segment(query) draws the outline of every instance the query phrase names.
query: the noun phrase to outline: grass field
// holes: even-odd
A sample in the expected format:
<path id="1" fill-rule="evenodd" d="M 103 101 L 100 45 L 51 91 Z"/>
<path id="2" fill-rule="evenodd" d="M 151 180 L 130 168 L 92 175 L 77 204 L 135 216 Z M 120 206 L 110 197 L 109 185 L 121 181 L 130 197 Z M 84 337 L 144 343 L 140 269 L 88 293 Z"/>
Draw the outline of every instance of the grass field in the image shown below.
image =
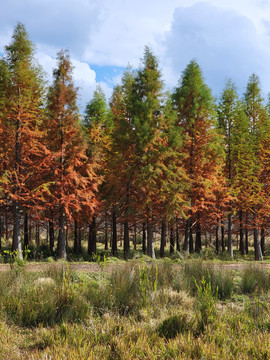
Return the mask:
<path id="1" fill-rule="evenodd" d="M 225 269 L 213 262 L 205 262 L 197 259 L 183 260 L 180 267 L 168 260 L 153 262 L 146 258 L 126 262 L 119 266 L 112 267 L 108 264 L 99 261 L 91 271 L 72 270 L 72 266 L 66 264 L 52 263 L 33 271 L 15 263 L 10 270 L 0 272 L 0 359 L 144 359 L 270 359 L 270 271 L 250 262 L 235 270 Z"/>

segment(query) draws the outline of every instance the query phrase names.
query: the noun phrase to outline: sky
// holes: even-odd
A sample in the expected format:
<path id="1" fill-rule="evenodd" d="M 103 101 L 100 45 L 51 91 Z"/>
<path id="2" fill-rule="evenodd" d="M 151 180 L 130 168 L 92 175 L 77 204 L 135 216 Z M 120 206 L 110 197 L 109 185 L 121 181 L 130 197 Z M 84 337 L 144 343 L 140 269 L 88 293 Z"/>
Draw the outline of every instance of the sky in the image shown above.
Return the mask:
<path id="1" fill-rule="evenodd" d="M 115 85 L 120 82 L 123 71 L 129 64 L 135 69 L 139 67 L 145 45 L 149 46 L 158 58 L 166 88 L 171 90 L 178 85 L 182 72 L 191 60 L 195 59 L 202 69 L 206 82 L 212 90 L 214 96 L 218 98 L 228 79 L 232 79 L 242 96 L 250 75 L 255 72 L 260 78 L 264 96 L 270 92 L 270 0 L 209 0 L 203 1 L 187 0 L 25 0 L 0 0 L 0 56 L 4 56 L 4 47 L 10 43 L 13 30 L 18 21 L 23 23 L 36 47 L 36 58 L 43 67 L 47 75 L 48 82 L 52 81 L 52 71 L 56 66 L 56 54 L 61 49 L 69 49 L 74 69 L 74 80 L 79 89 L 79 105 L 82 112 L 90 100 L 97 85 L 101 85 L 108 100 Z"/>

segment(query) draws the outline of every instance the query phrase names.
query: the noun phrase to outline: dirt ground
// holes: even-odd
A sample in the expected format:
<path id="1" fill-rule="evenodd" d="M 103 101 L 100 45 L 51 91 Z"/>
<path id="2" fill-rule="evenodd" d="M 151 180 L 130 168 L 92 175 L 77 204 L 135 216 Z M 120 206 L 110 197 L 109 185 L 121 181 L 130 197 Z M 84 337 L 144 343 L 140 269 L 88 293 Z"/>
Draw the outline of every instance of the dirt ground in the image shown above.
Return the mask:
<path id="1" fill-rule="evenodd" d="M 87 273 L 92 272 L 97 272 L 101 269 L 107 272 L 110 272 L 118 269 L 122 267 L 127 263 L 109 263 L 104 267 L 101 266 L 95 263 L 68 263 L 70 270 L 75 271 L 79 271 Z M 265 270 L 270 270 L 270 263 L 256 262 L 244 263 L 234 262 L 236 263 L 222 263 L 217 264 L 215 263 L 207 265 L 212 265 L 216 269 L 228 271 L 229 270 L 242 270 L 247 268 L 250 266 L 255 265 Z M 45 271 L 53 265 L 59 267 L 60 270 L 66 264 L 56 263 L 28 263 L 25 267 L 26 271 L 36 272 L 40 272 Z M 10 271 L 10 264 L 0 264 L 0 272 Z M 173 267 L 181 269 L 180 268 L 184 265 L 180 264 L 173 264 Z"/>

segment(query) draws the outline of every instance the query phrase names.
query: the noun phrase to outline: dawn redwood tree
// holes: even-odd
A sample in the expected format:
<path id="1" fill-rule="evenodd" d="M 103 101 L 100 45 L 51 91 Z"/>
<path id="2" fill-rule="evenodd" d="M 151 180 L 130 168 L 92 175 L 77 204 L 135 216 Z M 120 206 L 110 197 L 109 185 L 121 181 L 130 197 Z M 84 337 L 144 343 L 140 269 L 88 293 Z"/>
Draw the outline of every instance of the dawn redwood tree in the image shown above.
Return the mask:
<path id="1" fill-rule="evenodd" d="M 157 173 L 155 168 L 155 164 L 158 159 L 158 145 L 160 138 L 159 136 L 160 132 L 159 127 L 161 120 L 161 102 L 163 85 L 157 59 L 153 54 L 147 46 L 144 53 L 142 65 L 137 74 L 132 88 L 131 103 L 132 125 L 134 129 L 134 152 L 136 157 L 135 161 L 138 171 L 136 177 L 136 187 L 142 191 L 138 202 L 144 205 L 147 227 L 147 255 L 155 259 L 153 238 L 154 216 L 153 208 L 157 196 L 155 180 Z"/>
<path id="2" fill-rule="evenodd" d="M 235 148 L 236 144 L 233 141 L 234 131 L 236 131 L 235 126 L 235 122 L 238 120 L 239 114 L 240 103 L 238 97 L 236 88 L 230 79 L 227 83 L 223 92 L 219 103 L 218 114 L 219 125 L 221 129 L 224 136 L 225 144 L 226 160 L 225 165 L 224 172 L 227 182 L 228 191 L 231 196 L 235 172 L 235 164 L 238 159 L 233 157 L 236 153 Z M 231 198 L 229 202 L 228 213 L 228 238 L 227 247 L 229 255 L 233 258 L 232 228 L 232 223 L 233 203 Z"/>
<path id="3" fill-rule="evenodd" d="M 60 51 L 58 54 L 58 67 L 53 71 L 54 80 L 52 85 L 49 89 L 47 104 L 47 118 L 45 124 L 47 132 L 47 144 L 53 155 L 51 159 L 51 171 L 48 175 L 48 179 L 51 183 L 50 188 L 50 192 L 47 196 L 48 205 L 54 208 L 58 217 L 59 225 L 59 254 L 61 258 L 66 258 L 66 251 L 65 232 L 67 220 L 75 219 L 83 213 L 87 217 L 90 223 L 98 203 L 97 198 L 98 185 L 99 181 L 97 175 L 97 165 L 94 159 L 88 157 L 86 153 L 87 146 L 83 136 L 80 121 L 79 111 L 77 105 L 77 90 L 74 85 L 72 77 L 72 67 L 69 55 L 67 51 Z"/>
<path id="4" fill-rule="evenodd" d="M 19 22 L 14 31 L 10 45 L 6 46 L 4 58 L 0 60 L 0 108 L 1 128 L 0 137 L 1 151 L 3 156 L 1 161 L 2 183 L 2 193 L 6 203 L 12 202 L 13 214 L 13 236 L 12 249 L 17 250 L 20 258 L 22 258 L 21 229 L 21 219 L 23 208 L 28 209 L 36 207 L 38 198 L 41 198 L 42 188 L 42 174 L 46 167 L 44 163 L 47 154 L 46 150 L 42 144 L 42 134 L 40 124 L 43 116 L 44 84 L 41 71 L 34 59 L 34 46 L 29 37 L 24 26 Z"/>
<path id="5" fill-rule="evenodd" d="M 252 226 L 254 237 L 255 260 L 263 260 L 261 245 L 259 237 L 260 219 L 259 213 L 265 200 L 263 196 L 263 189 L 264 185 L 261 181 L 261 174 L 263 170 L 261 160 L 262 156 L 267 149 L 262 146 L 266 143 L 264 141 L 269 134 L 269 121 L 266 109 L 263 103 L 263 99 L 261 93 L 261 88 L 259 78 L 253 73 L 249 79 L 244 97 L 246 114 L 249 120 L 249 144 L 251 152 L 251 160 L 249 165 L 252 176 L 249 178 L 250 182 L 249 204 L 253 219 L 252 222 Z"/>
<path id="6" fill-rule="evenodd" d="M 108 166 L 108 155 L 111 145 L 111 138 L 110 134 L 111 130 L 110 117 L 105 95 L 101 87 L 97 86 L 92 98 L 89 102 L 86 107 L 84 121 L 84 125 L 86 130 L 88 146 L 87 149 L 87 154 L 90 158 L 95 159 L 95 161 L 99 166 L 97 175 L 98 174 L 100 181 L 99 192 L 98 194 L 101 201 L 104 197 L 104 179 Z M 91 255 L 96 252 L 96 241 L 97 223 L 96 218 L 97 214 L 95 214 L 89 226 L 88 249 L 88 253 Z M 99 207 L 99 213 L 103 209 L 106 203 L 104 200 L 100 209 Z M 105 215 L 107 210 L 105 209 Z"/>
<path id="7" fill-rule="evenodd" d="M 112 203 L 116 204 L 122 220 L 124 224 L 124 254 L 126 258 L 130 250 L 130 238 L 129 233 L 130 225 L 130 221 L 136 221 L 134 218 L 138 212 L 135 199 L 136 190 L 134 182 L 135 177 L 138 170 L 135 165 L 135 137 L 132 121 L 131 106 L 130 99 L 132 87 L 134 83 L 134 72 L 130 70 L 125 72 L 122 78 L 121 85 L 116 86 L 113 93 L 110 104 L 113 122 L 114 126 L 111 134 L 112 144 L 110 154 L 108 161 L 108 167 L 109 173 L 107 177 L 107 185 L 108 195 Z"/>
<path id="8" fill-rule="evenodd" d="M 191 61 L 184 71 L 179 86 L 175 90 L 173 96 L 176 108 L 178 112 L 178 123 L 182 130 L 185 137 L 183 151 L 185 155 L 184 162 L 186 173 L 189 178 L 189 187 L 186 196 L 189 201 L 190 208 L 185 225 L 185 231 L 184 250 L 188 252 L 194 251 L 193 238 L 193 230 L 196 225 L 196 239 L 195 250 L 199 252 L 201 248 L 201 227 L 204 215 L 209 218 L 209 208 L 216 212 L 217 208 L 213 205 L 216 201 L 218 190 L 221 187 L 222 181 L 221 171 L 223 162 L 223 154 L 222 139 L 216 129 L 216 113 L 213 99 L 210 90 L 204 82 L 201 70 L 199 66 L 195 61 Z M 214 217 L 219 216 L 215 212 Z"/>

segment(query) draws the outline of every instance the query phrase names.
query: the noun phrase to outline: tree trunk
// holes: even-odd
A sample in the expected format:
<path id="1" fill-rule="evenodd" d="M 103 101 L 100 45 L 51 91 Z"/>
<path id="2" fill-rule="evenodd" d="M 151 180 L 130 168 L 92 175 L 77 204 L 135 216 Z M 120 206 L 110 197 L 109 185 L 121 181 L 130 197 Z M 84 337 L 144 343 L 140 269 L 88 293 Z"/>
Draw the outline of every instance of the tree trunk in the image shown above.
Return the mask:
<path id="1" fill-rule="evenodd" d="M 89 223 L 89 228 L 88 245 L 88 255 L 89 253 L 92 257 L 93 254 L 96 254 L 96 240 L 97 242 L 96 233 L 96 217 L 94 216 L 90 224 Z"/>
<path id="2" fill-rule="evenodd" d="M 143 254 L 146 254 L 146 225 L 144 221 L 143 225 L 143 229 L 142 244 L 142 248 Z"/>
<path id="3" fill-rule="evenodd" d="M 24 251 L 29 245 L 29 233 L 28 229 L 29 231 L 28 224 L 28 214 L 29 213 L 25 212 L 24 221 Z"/>
<path id="4" fill-rule="evenodd" d="M 166 244 L 166 224 L 164 220 L 161 225 L 161 234 L 160 251 L 160 257 L 164 257 L 164 251 Z"/>
<path id="5" fill-rule="evenodd" d="M 13 236 L 12 251 L 18 251 L 18 255 L 19 259 L 23 260 L 22 248 L 20 228 L 20 214 L 19 205 L 17 201 L 14 201 L 13 210 L 14 219 L 13 232 Z"/>
<path id="6" fill-rule="evenodd" d="M 136 252 L 137 248 L 137 228 L 136 223 L 135 221 L 134 228 L 134 236 L 133 243 L 134 249 Z"/>
<path id="7" fill-rule="evenodd" d="M 54 225 L 53 220 L 49 220 L 49 239 L 50 253 L 52 254 L 54 250 L 54 242 L 55 238 L 54 229 Z"/>
<path id="8" fill-rule="evenodd" d="M 216 228 L 216 239 L 215 243 L 216 253 L 219 254 L 219 223 L 218 221 Z"/>
<path id="9" fill-rule="evenodd" d="M 239 231 L 240 239 L 240 243 L 239 247 L 240 249 L 240 253 L 241 255 L 245 255 L 244 237 L 243 224 L 243 212 L 244 211 L 240 210 L 239 215 L 239 219 L 240 227 Z"/>
<path id="10" fill-rule="evenodd" d="M 74 245 L 73 250 L 75 254 L 78 254 L 79 249 L 78 242 L 78 223 L 76 219 L 74 222 Z"/>
<path id="11" fill-rule="evenodd" d="M 175 238 L 174 229 L 172 225 L 170 228 L 170 254 L 173 254 L 174 252 L 175 242 Z"/>
<path id="12" fill-rule="evenodd" d="M 116 216 L 116 212 L 114 208 L 112 210 L 112 252 L 113 256 L 116 256 L 117 254 L 117 229 Z"/>
<path id="13" fill-rule="evenodd" d="M 153 259 L 155 259 L 154 245 L 153 238 L 153 222 L 151 210 L 147 206 L 147 255 Z"/>
<path id="14" fill-rule="evenodd" d="M 262 254 L 264 257 L 265 253 L 265 230 L 263 226 L 261 229 L 261 248 Z"/>
<path id="15" fill-rule="evenodd" d="M 2 249 L 2 240 L 3 228 L 3 224 L 1 214 L 0 217 L 0 252 Z"/>
<path id="16" fill-rule="evenodd" d="M 183 251 L 188 252 L 188 254 L 190 249 L 189 246 L 189 240 L 190 224 L 190 217 L 186 220 L 185 225 L 185 235 L 184 240 Z"/>
<path id="17" fill-rule="evenodd" d="M 179 231 L 177 221 L 176 222 L 176 249 L 179 253 L 180 251 L 180 244 Z"/>
<path id="18" fill-rule="evenodd" d="M 126 220 L 124 223 L 124 257 L 127 258 L 130 251 L 130 247 L 129 230 L 129 222 Z"/>
<path id="19" fill-rule="evenodd" d="M 108 224 L 107 215 L 105 218 L 105 235 L 104 239 L 105 245 L 105 250 L 108 250 Z"/>
<path id="20" fill-rule="evenodd" d="M 202 247 L 201 242 L 201 228 L 200 226 L 199 215 L 198 218 L 196 226 L 196 230 L 195 247 L 195 252 L 200 253 Z"/>
<path id="21" fill-rule="evenodd" d="M 224 254 L 225 250 L 225 233 L 224 222 L 225 221 L 221 220 L 221 243 L 222 251 Z"/>
<path id="22" fill-rule="evenodd" d="M 245 251 L 247 255 L 249 251 L 248 246 L 248 234 L 249 236 L 248 231 L 248 215 L 246 212 L 246 220 L 245 235 Z"/>
<path id="23" fill-rule="evenodd" d="M 255 260 L 258 261 L 262 261 L 263 259 L 261 248 L 261 246 L 259 236 L 259 230 L 256 226 L 253 231 L 254 233 L 254 240 L 255 256 Z"/>
<path id="24" fill-rule="evenodd" d="M 229 212 L 230 210 L 228 217 L 228 242 L 227 246 L 228 250 L 228 253 L 233 260 L 233 252 L 232 235 L 232 220 L 231 207 L 230 205 Z"/>
<path id="25" fill-rule="evenodd" d="M 36 244 L 39 248 L 40 244 L 40 230 L 38 222 L 36 222 Z"/>
<path id="26" fill-rule="evenodd" d="M 80 255 L 82 252 L 82 237 L 81 226 L 79 226 L 78 233 L 78 251 Z"/>
<path id="27" fill-rule="evenodd" d="M 192 226 L 192 218 L 190 218 L 189 229 L 189 252 L 192 253 L 194 252 L 194 243 L 193 239 Z"/>
<path id="28" fill-rule="evenodd" d="M 65 216 L 64 211 L 61 211 L 61 213 L 59 219 L 59 245 L 58 243 L 59 250 L 59 254 L 60 258 L 66 259 L 67 257 L 66 247 L 65 234 Z"/>

